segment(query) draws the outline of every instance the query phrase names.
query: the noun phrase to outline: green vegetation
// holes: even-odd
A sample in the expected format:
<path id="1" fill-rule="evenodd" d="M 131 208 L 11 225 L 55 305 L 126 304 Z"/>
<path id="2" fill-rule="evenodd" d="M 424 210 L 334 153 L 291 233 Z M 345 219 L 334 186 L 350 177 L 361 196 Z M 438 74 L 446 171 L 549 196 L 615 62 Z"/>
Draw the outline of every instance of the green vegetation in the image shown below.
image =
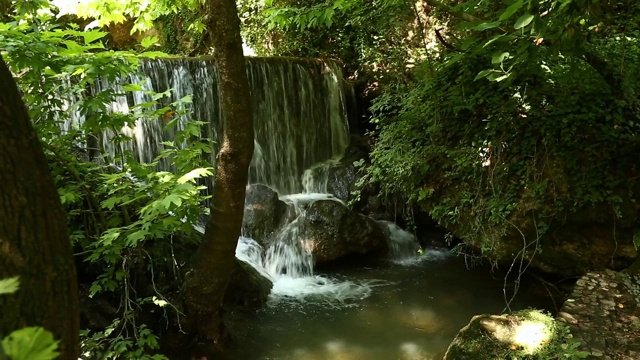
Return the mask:
<path id="1" fill-rule="evenodd" d="M 193 225 L 208 210 L 203 204 L 206 197 L 198 180 L 212 175 L 212 167 L 204 160 L 213 149 L 208 139 L 199 140 L 201 122 L 191 122 L 181 130 L 176 129 L 177 116 L 166 123 L 166 131 L 175 132 L 175 141 L 164 144 L 165 150 L 151 163 L 140 163 L 133 154 L 132 138 L 118 130 L 133 125 L 137 121 L 155 121 L 165 113 L 181 108 L 178 103 L 168 103 L 165 99 L 168 94 L 146 93 L 151 100 L 126 113 L 108 111 L 106 106 L 120 96 L 143 91 L 138 85 L 124 85 L 122 94 L 113 89 L 88 92 L 98 78 L 114 82 L 137 71 L 139 56 L 159 56 L 157 52 L 107 52 L 99 40 L 108 34 L 97 30 L 80 31 L 72 24 L 59 23 L 50 12 L 17 6 L 18 14 L 11 22 L 0 24 L 0 47 L 18 81 L 48 159 L 60 198 L 66 212 L 76 255 L 86 269 L 82 272 L 93 279 L 88 296 L 120 299 L 123 309 L 108 328 L 101 332 L 83 332 L 83 354 L 92 358 L 108 358 L 159 359 L 164 357 L 147 353 L 159 349 L 158 339 L 145 324 L 137 322 L 138 313 L 142 307 L 156 307 L 169 320 L 181 314 L 178 309 L 170 305 L 165 296 L 176 287 L 183 275 L 167 254 L 183 255 L 180 249 L 196 247 Z M 105 139 L 88 134 L 101 134 L 110 131 L 114 134 L 108 148 L 101 143 Z M 85 121 L 79 124 L 70 122 L 72 111 L 84 115 Z M 160 162 L 173 169 L 174 173 L 157 170 Z M 87 135 L 95 148 L 86 148 Z M 152 44 L 148 42 L 141 45 L 147 48 Z"/>

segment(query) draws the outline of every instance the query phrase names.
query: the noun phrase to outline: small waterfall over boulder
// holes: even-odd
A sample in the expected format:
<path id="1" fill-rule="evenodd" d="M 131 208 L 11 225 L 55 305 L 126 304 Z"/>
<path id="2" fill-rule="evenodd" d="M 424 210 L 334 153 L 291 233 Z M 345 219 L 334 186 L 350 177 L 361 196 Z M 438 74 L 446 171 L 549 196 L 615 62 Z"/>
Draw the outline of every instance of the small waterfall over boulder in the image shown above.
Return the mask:
<path id="1" fill-rule="evenodd" d="M 273 190 L 261 184 L 248 185 L 243 225 L 243 235 L 256 241 L 268 249 L 267 256 L 274 260 L 285 257 L 275 256 L 270 252 L 281 254 L 286 253 L 299 259 L 299 265 L 285 264 L 273 265 L 282 272 L 311 273 L 313 264 L 332 261 L 351 254 L 365 254 L 373 252 L 384 253 L 388 249 L 384 230 L 374 220 L 351 210 L 341 201 L 328 194 L 306 193 L 280 196 Z M 297 251 L 297 256 L 291 255 Z"/>

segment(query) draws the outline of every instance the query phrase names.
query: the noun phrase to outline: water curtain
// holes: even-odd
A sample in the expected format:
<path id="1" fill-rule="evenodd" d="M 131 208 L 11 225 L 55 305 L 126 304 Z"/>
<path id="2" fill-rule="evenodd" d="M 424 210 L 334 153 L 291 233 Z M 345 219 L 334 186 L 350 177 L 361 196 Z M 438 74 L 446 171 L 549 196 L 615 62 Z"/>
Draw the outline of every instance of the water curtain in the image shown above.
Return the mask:
<path id="1" fill-rule="evenodd" d="M 349 141 L 348 116 L 349 103 L 353 97 L 353 92 L 343 79 L 339 66 L 333 62 L 314 59 L 270 58 L 247 58 L 247 72 L 252 99 L 255 136 L 255 151 L 250 170 L 250 182 L 267 184 L 282 194 L 300 193 L 304 190 L 302 178 L 305 170 L 316 164 L 341 156 Z M 138 84 L 143 90 L 151 90 L 158 93 L 173 89 L 170 98 L 163 100 L 163 104 L 174 102 L 187 95 L 193 95 L 192 103 L 183 105 L 187 113 L 177 120 L 177 129 L 183 129 L 187 122 L 195 120 L 206 121 L 209 125 L 202 136 L 208 136 L 217 141 L 221 138 L 222 128 L 217 70 L 213 61 L 206 59 L 156 59 L 142 61 L 139 74 L 133 75 L 117 83 L 111 83 L 105 80 L 98 82 L 94 89 L 98 91 L 109 88 L 121 90 L 124 83 Z M 137 121 L 133 126 L 123 127 L 120 131 L 134 139 L 122 145 L 141 161 L 150 162 L 161 152 L 163 141 L 173 141 L 173 132 L 164 130 L 163 118 L 151 121 Z M 151 96 L 143 91 L 136 91 L 120 97 L 110 105 L 109 110 L 127 113 L 136 105 L 152 101 Z M 108 131 L 101 135 L 102 145 L 107 152 L 114 154 L 115 150 L 110 140 L 114 134 Z M 82 119 L 77 116 L 62 126 L 69 128 L 81 123 Z"/>

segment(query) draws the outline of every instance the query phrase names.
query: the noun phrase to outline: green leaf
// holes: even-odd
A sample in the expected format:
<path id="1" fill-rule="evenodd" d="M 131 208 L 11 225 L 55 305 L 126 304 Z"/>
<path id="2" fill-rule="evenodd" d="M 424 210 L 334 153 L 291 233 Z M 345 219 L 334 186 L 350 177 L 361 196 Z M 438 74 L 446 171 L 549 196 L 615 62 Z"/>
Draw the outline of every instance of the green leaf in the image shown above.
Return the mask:
<path id="1" fill-rule="evenodd" d="M 528 14 L 523 15 L 519 18 L 518 19 L 514 25 L 515 30 L 525 27 L 530 24 L 533 19 L 534 19 L 534 15 L 530 14 L 526 13 Z"/>
<path id="2" fill-rule="evenodd" d="M 41 327 L 27 327 L 13 332 L 2 340 L 2 346 L 7 356 L 13 360 L 53 360 L 59 355 L 58 348 L 58 342 L 55 341 L 52 334 Z"/>
<path id="3" fill-rule="evenodd" d="M 169 209 L 172 203 L 179 207 L 182 203 L 182 199 L 178 196 L 180 195 L 175 194 L 171 193 L 173 194 L 170 194 L 161 201 L 162 206 L 163 206 L 167 209 Z"/>
<path id="4" fill-rule="evenodd" d="M 66 55 L 68 56 L 81 54 L 85 52 L 86 47 L 82 46 L 77 43 L 76 42 L 67 40 L 63 42 L 67 49 L 65 50 L 61 50 L 61 55 Z"/>
<path id="5" fill-rule="evenodd" d="M 504 13 L 503 12 L 499 18 L 500 22 L 501 21 L 507 20 L 509 18 L 519 10 L 523 5 L 523 0 L 516 0 L 515 2 L 506 9 Z"/>
<path id="6" fill-rule="evenodd" d="M 503 35 L 498 35 L 488 41 L 483 45 L 483 48 L 486 47 L 494 42 L 498 41 L 499 40 L 505 36 Z"/>
<path id="7" fill-rule="evenodd" d="M 130 246 L 134 246 L 138 244 L 142 239 L 143 241 L 148 234 L 149 234 L 147 231 L 143 230 L 139 230 L 137 231 L 132 233 L 127 236 L 127 241 Z"/>
<path id="8" fill-rule="evenodd" d="M 152 46 L 157 45 L 158 41 L 159 41 L 157 37 L 155 36 L 148 36 L 150 37 L 146 37 L 141 41 L 140 45 L 144 48 L 147 49 L 151 47 Z"/>
<path id="9" fill-rule="evenodd" d="M 495 28 L 501 25 L 501 21 L 496 21 L 494 22 L 483 23 L 473 27 L 472 29 L 480 31 L 483 31 L 489 29 Z"/>
<path id="10" fill-rule="evenodd" d="M 198 168 L 193 170 L 192 170 L 178 179 L 177 182 L 181 184 L 188 182 L 194 182 L 195 179 L 202 177 L 209 176 L 213 174 L 211 170 L 211 168 Z"/>
<path id="11" fill-rule="evenodd" d="M 482 78 L 486 77 L 491 74 L 494 73 L 499 72 L 499 71 L 492 69 L 486 69 L 488 70 L 484 70 L 478 73 L 474 80 L 475 81 Z"/>
<path id="12" fill-rule="evenodd" d="M 496 82 L 500 82 L 510 77 L 511 73 L 503 74 L 500 72 L 496 72 L 488 75 L 487 78 L 488 80 Z"/>
<path id="13" fill-rule="evenodd" d="M 138 84 L 127 84 L 123 86 L 123 90 L 126 91 L 144 91 L 144 89 Z"/>
<path id="14" fill-rule="evenodd" d="M 0 294 L 8 294 L 16 292 L 19 288 L 19 277 L 14 277 L 0 280 Z"/>
<path id="15" fill-rule="evenodd" d="M 87 45 L 93 42 L 106 36 L 107 34 L 108 33 L 96 30 L 91 30 L 93 31 L 80 32 L 81 35 L 84 39 L 85 44 Z"/>
<path id="16" fill-rule="evenodd" d="M 121 202 L 121 197 L 120 197 L 115 196 L 111 197 L 102 202 L 101 205 L 102 208 L 112 210 L 115 206 L 117 204 Z"/>
<path id="17" fill-rule="evenodd" d="M 505 60 L 509 58 L 509 52 L 501 52 L 503 53 L 498 52 L 498 53 L 493 54 L 492 59 L 492 64 L 500 64 Z"/>

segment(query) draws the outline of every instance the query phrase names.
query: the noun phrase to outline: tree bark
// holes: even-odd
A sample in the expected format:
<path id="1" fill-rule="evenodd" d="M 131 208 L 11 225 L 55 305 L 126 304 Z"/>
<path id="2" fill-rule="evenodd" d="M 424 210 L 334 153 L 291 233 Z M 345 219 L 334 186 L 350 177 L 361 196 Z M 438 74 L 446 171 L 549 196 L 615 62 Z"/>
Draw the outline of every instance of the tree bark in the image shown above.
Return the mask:
<path id="1" fill-rule="evenodd" d="M 213 197 L 211 203 L 211 216 L 206 228 L 204 239 L 197 252 L 192 269 L 186 282 L 185 295 L 185 303 L 189 320 L 197 332 L 198 340 L 201 344 L 212 344 L 220 350 L 224 336 L 220 313 L 223 299 L 235 261 L 235 250 L 241 230 L 249 165 L 253 154 L 254 140 L 250 94 L 240 33 L 240 22 L 234 0 L 207 0 L 206 7 L 208 17 L 208 30 L 212 36 L 215 57 L 218 69 L 224 133 L 217 157 Z"/>
<path id="2" fill-rule="evenodd" d="M 20 288 L 15 294 L 0 296 L 0 307 L 2 314 L 0 325 L 0 336 L 5 336 L 12 331 L 27 326 L 41 326 L 53 333 L 56 339 L 60 341 L 61 359 L 77 359 L 79 355 L 79 317 L 77 281 L 70 240 L 66 226 L 66 218 L 41 146 L 11 73 L 0 55 L 0 138 L 0 278 L 20 276 Z"/>

